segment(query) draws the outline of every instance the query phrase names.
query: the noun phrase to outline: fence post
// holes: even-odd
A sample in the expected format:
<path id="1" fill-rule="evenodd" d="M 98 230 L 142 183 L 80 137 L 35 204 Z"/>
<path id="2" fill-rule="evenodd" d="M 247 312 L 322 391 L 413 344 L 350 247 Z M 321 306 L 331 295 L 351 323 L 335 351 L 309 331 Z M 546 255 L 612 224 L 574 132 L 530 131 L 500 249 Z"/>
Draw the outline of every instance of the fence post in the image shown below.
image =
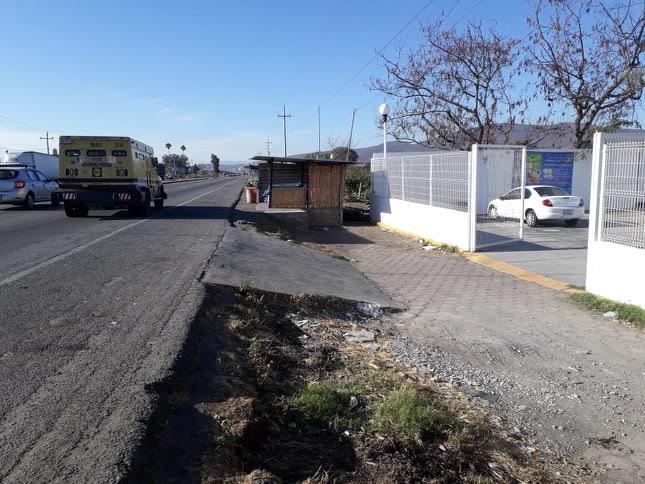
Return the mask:
<path id="1" fill-rule="evenodd" d="M 429 155 L 429 205 L 432 206 L 433 204 L 433 191 L 432 187 L 433 175 L 433 155 Z"/>
<path id="2" fill-rule="evenodd" d="M 472 144 L 471 157 L 471 162 L 469 165 L 469 203 L 470 227 L 470 246 L 469 248 L 471 252 L 475 252 L 477 248 L 476 245 L 476 233 L 477 229 L 476 225 L 477 221 L 477 176 L 478 154 L 478 144 Z"/>
<path id="3" fill-rule="evenodd" d="M 521 154 L 521 204 L 520 221 L 519 240 L 523 240 L 524 230 L 524 222 L 525 200 L 526 173 L 527 147 L 523 146 Z"/>
<path id="4" fill-rule="evenodd" d="M 406 201 L 405 192 L 405 171 L 404 169 L 406 157 L 403 154 L 401 157 L 401 196 L 402 200 Z"/>
<path id="5" fill-rule="evenodd" d="M 589 220 L 588 243 L 588 247 L 597 240 L 597 233 L 598 203 L 600 195 L 599 186 L 600 188 L 600 161 L 601 141 L 599 132 L 595 132 L 593 138 L 592 158 L 591 179 L 591 184 L 589 204 Z"/>

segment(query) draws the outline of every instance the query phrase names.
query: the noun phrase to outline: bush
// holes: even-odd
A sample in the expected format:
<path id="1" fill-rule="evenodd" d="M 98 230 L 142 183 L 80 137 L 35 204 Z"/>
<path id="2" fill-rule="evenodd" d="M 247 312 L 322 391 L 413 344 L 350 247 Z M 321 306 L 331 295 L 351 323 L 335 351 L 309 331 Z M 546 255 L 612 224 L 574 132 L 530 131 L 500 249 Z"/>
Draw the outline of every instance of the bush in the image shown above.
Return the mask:
<path id="1" fill-rule="evenodd" d="M 369 167 L 365 166 L 351 166 L 346 169 L 345 184 L 347 193 L 350 197 L 358 199 L 360 190 L 360 200 L 367 200 L 371 189 L 371 179 Z"/>
<path id="2" fill-rule="evenodd" d="M 392 392 L 385 401 L 380 402 L 375 405 L 375 414 L 376 428 L 385 435 L 402 440 L 409 440 L 420 441 L 424 434 L 432 431 L 443 432 L 448 416 L 448 410 L 436 402 L 412 389 L 400 389 Z"/>
<path id="3" fill-rule="evenodd" d="M 348 392 L 337 389 L 330 382 L 324 382 L 320 383 L 311 383 L 295 397 L 295 407 L 302 412 L 305 417 L 310 420 L 316 420 L 325 422 L 330 426 L 338 430 L 352 428 L 357 428 L 361 426 L 362 420 L 358 414 L 350 409 L 350 402 L 351 396 Z"/>

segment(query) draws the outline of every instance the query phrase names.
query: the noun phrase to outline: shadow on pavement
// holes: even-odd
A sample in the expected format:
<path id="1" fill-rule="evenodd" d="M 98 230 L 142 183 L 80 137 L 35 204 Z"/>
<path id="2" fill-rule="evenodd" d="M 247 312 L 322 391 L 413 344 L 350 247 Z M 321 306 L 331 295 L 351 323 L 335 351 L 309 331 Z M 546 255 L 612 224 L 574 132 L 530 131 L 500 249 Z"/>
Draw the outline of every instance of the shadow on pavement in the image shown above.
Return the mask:
<path id="1" fill-rule="evenodd" d="M 559 251 L 572 250 L 587 249 L 586 245 L 562 247 L 554 247 L 525 241 L 509 242 L 509 243 L 483 249 L 479 252 L 489 253 L 502 252 L 518 252 L 541 251 Z"/>
<path id="2" fill-rule="evenodd" d="M 196 206 L 193 205 L 189 206 L 167 207 L 158 210 L 152 209 L 149 215 L 132 214 L 125 210 L 121 210 L 108 214 L 99 214 L 93 215 L 91 211 L 87 218 L 92 218 L 105 221 L 119 219 L 127 219 L 131 220 L 146 219 L 185 220 L 214 220 L 229 219 L 231 212 L 231 208 L 227 206 L 226 207 L 208 206 Z"/>
<path id="3" fill-rule="evenodd" d="M 42 203 L 38 202 L 33 209 L 28 209 L 21 205 L 0 205 L 0 211 L 13 212 L 24 212 L 28 213 L 33 212 L 37 212 L 58 211 L 63 209 L 62 204 L 58 206 L 54 207 L 48 202 Z"/>
<path id="4" fill-rule="evenodd" d="M 367 225 L 362 223 L 350 223 L 343 226 L 319 227 L 310 228 L 305 232 L 299 233 L 296 238 L 300 241 L 321 244 L 371 244 L 374 242 L 357 235 L 347 230 L 346 226 L 350 225 L 354 226 Z"/>
<path id="5" fill-rule="evenodd" d="M 538 229 L 545 227 L 554 227 L 567 229 L 582 228 L 589 228 L 589 223 L 588 219 L 584 218 L 585 219 L 579 219 L 578 223 L 574 227 L 570 227 L 566 226 L 564 222 L 560 221 L 550 221 L 548 220 L 540 221 L 538 227 L 531 229 L 534 230 Z"/>

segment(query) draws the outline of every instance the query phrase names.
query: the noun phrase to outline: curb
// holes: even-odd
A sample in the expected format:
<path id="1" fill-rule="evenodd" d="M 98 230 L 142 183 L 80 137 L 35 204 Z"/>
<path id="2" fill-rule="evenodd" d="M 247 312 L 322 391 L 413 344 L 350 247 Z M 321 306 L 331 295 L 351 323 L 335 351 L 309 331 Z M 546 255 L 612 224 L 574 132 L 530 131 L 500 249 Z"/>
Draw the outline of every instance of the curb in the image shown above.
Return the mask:
<path id="1" fill-rule="evenodd" d="M 555 290 L 566 292 L 570 294 L 585 292 L 584 290 L 573 287 L 569 284 L 522 268 L 518 266 L 502 261 L 493 258 L 478 252 L 470 252 L 459 249 L 458 253 L 473 262 L 484 266 L 499 272 L 505 273 L 522 280 Z M 372 222 L 372 224 L 384 230 L 409 238 L 428 240 L 430 242 L 434 244 L 440 244 L 440 242 L 425 238 L 412 233 L 391 226 L 381 222 Z"/>
<path id="2" fill-rule="evenodd" d="M 403 230 L 382 222 L 375 222 L 373 221 L 369 223 L 381 229 L 395 234 L 401 236 L 417 240 L 421 240 L 429 242 L 432 245 L 440 246 L 442 245 L 446 245 L 450 246 L 452 244 L 449 244 L 422 236 Z M 463 249 L 457 246 L 453 246 L 459 250 L 454 253 L 466 253 Z"/>
<path id="3" fill-rule="evenodd" d="M 522 280 L 534 283 L 552 289 L 569 293 L 577 293 L 584 292 L 583 290 L 573 287 L 570 284 L 562 282 L 522 268 L 506 262 L 500 261 L 480 253 L 464 252 L 462 255 L 469 260 L 476 263 L 500 272 L 508 274 Z"/>

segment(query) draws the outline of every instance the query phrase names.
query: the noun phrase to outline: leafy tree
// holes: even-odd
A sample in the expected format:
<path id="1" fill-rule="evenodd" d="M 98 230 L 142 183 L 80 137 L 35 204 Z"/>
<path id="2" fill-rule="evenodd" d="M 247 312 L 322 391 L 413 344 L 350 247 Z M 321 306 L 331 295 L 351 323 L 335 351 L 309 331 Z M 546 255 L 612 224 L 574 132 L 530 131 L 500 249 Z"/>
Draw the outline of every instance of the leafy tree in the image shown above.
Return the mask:
<path id="1" fill-rule="evenodd" d="M 507 138 L 513 127 L 517 116 L 523 116 L 526 111 L 527 103 L 514 88 L 514 78 L 520 74 L 520 40 L 503 37 L 492 29 L 485 29 L 479 24 L 469 24 L 465 29 L 445 28 L 439 21 L 422 26 L 424 40 L 418 49 L 390 58 L 380 55 L 387 74 L 381 79 L 372 79 L 372 89 L 383 93 L 396 100 L 387 124 L 389 131 L 398 140 L 417 143 L 428 146 L 464 149 L 473 143 L 496 143 L 501 135 Z"/>
<path id="2" fill-rule="evenodd" d="M 330 151 L 325 153 L 325 158 L 344 161 L 342 160 L 354 161 L 358 161 L 358 155 L 355 150 L 349 148 L 349 156 L 347 147 L 335 147 Z"/>
<path id="3" fill-rule="evenodd" d="M 192 173 L 194 174 L 198 174 L 201 170 L 198 165 L 193 165 L 192 168 Z"/>
<path id="4" fill-rule="evenodd" d="M 367 200 L 370 192 L 371 180 L 370 167 L 365 165 L 354 165 L 347 167 L 345 178 L 345 187 L 347 192 L 350 197 L 362 200 Z"/>
<path id="5" fill-rule="evenodd" d="M 358 161 L 358 156 L 357 152 L 353 149 L 349 149 L 349 156 L 347 156 L 348 151 L 347 147 L 339 146 L 328 151 L 308 153 L 303 155 L 304 158 L 317 159 L 331 159 L 344 161 L 347 157 L 348 161 Z"/>
<path id="6" fill-rule="evenodd" d="M 538 75 L 538 86 L 551 108 L 564 107 L 563 115 L 572 114 L 575 133 L 575 148 L 588 146 L 593 129 L 603 126 L 612 129 L 635 123 L 634 114 L 635 108 L 642 95 L 645 81 L 642 57 L 645 46 L 644 30 L 645 26 L 643 4 L 629 0 L 611 5 L 601 0 L 536 0 L 534 15 L 527 20 L 531 30 L 528 50 L 530 54 L 529 64 Z"/>
<path id="7" fill-rule="evenodd" d="M 168 155 L 169 153 L 170 148 L 171 150 L 172 145 L 170 143 L 166 143 L 165 146 L 168 151 Z"/>
<path id="8" fill-rule="evenodd" d="M 220 172 L 219 164 L 220 166 L 220 160 L 218 156 L 214 154 L 210 154 L 210 161 L 213 166 L 213 170 L 216 175 Z"/>
<path id="9" fill-rule="evenodd" d="M 174 168 L 183 168 L 187 167 L 188 159 L 185 155 L 181 154 L 172 153 L 172 154 L 163 155 L 162 158 L 163 163 L 167 166 L 170 166 Z"/>

